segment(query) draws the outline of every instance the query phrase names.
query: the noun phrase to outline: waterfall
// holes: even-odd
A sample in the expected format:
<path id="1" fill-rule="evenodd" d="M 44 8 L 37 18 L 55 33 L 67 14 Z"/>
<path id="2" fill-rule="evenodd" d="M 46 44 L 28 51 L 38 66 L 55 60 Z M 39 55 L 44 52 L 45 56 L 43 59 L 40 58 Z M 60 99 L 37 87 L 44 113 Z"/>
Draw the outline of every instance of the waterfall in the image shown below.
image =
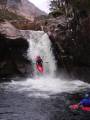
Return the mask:
<path id="1" fill-rule="evenodd" d="M 37 97 L 45 98 L 45 99 L 53 96 L 51 95 L 56 95 L 65 92 L 70 93 L 75 92 L 82 91 L 88 88 L 90 88 L 90 84 L 84 82 L 79 80 L 75 80 L 66 78 L 65 75 L 55 76 L 53 77 L 54 74 L 56 70 L 56 65 L 53 53 L 52 52 L 51 43 L 47 34 L 42 31 L 31 31 L 27 30 L 29 31 L 22 31 L 22 33 L 26 39 L 28 39 L 29 46 L 28 53 L 27 52 L 28 59 L 32 60 L 33 64 L 34 71 L 35 73 L 35 77 L 31 78 L 29 78 L 29 77 L 24 80 L 20 81 L 16 81 L 12 80 L 12 82 L 8 83 L 7 84 L 5 89 L 8 91 L 17 92 L 22 94 L 22 93 L 29 97 L 34 97 L 39 98 Z M 43 60 L 45 72 L 44 75 L 38 76 L 37 74 L 35 65 L 36 61 L 36 56 L 40 55 Z"/>
<path id="2" fill-rule="evenodd" d="M 35 67 L 36 59 L 37 56 L 40 56 L 42 58 L 43 62 L 44 70 L 44 74 L 54 75 L 56 70 L 56 65 L 54 56 L 52 52 L 51 43 L 49 38 L 47 34 L 42 31 L 29 31 L 29 35 L 28 39 L 29 45 L 30 46 L 28 50 L 28 55 L 27 53 L 28 58 L 32 60 L 34 67 L 35 74 L 37 74 Z"/>

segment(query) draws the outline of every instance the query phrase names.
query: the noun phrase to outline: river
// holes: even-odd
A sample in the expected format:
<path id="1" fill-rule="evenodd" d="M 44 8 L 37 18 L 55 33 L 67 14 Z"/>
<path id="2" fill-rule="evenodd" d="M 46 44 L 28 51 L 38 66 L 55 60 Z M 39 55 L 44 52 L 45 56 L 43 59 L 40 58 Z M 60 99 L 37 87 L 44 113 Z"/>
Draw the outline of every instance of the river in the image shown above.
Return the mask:
<path id="1" fill-rule="evenodd" d="M 90 87 L 90 85 L 81 81 L 77 80 L 72 80 L 70 81 L 58 78 L 59 79 L 53 78 L 48 77 L 46 78 L 39 78 L 31 79 L 29 78 L 25 80 L 21 81 L 14 81 L 2 83 L 0 85 L 0 120 L 89 120 L 90 118 L 90 113 L 86 112 L 86 113 L 81 111 L 79 112 L 74 112 L 69 109 L 70 101 L 69 97 L 73 96 L 74 93 L 83 93 L 87 90 L 86 89 Z"/>
<path id="2" fill-rule="evenodd" d="M 87 83 L 80 80 L 70 79 L 63 75 L 56 76 L 55 73 L 57 66 L 52 52 L 51 45 L 50 41 L 47 35 L 43 32 L 39 31 L 40 32 L 31 31 L 27 31 L 28 35 L 28 40 L 30 47 L 28 50 L 28 59 L 32 60 L 33 64 L 34 77 L 32 78 L 20 79 L 18 82 L 13 79 L 9 82 L 0 83 L 0 120 L 89 120 L 90 118 L 90 113 L 81 111 L 71 111 L 69 107 L 73 102 L 71 98 L 73 98 L 73 94 L 74 95 L 80 94 L 79 95 L 86 93 L 87 90 L 90 91 L 90 84 Z M 44 72 L 42 76 L 42 74 L 38 74 L 37 70 L 35 68 L 35 58 L 38 54 L 39 55 L 43 58 Z"/>

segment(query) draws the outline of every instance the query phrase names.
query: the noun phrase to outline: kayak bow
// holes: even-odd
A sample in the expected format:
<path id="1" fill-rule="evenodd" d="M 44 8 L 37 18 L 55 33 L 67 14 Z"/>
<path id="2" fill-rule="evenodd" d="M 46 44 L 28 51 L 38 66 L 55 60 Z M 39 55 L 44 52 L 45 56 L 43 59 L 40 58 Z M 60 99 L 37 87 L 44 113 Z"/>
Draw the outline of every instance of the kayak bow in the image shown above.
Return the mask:
<path id="1" fill-rule="evenodd" d="M 36 68 L 40 73 L 44 73 L 42 72 L 44 71 L 43 66 L 36 64 Z"/>

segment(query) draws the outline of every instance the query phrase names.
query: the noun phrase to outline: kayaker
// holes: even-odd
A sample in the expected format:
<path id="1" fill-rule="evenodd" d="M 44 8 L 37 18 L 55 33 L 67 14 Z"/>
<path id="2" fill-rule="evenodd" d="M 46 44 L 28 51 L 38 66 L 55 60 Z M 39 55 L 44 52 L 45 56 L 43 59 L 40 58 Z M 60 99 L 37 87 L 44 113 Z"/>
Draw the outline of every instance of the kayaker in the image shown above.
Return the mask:
<path id="1" fill-rule="evenodd" d="M 36 65 L 44 66 L 43 65 L 43 61 L 41 57 L 39 56 L 37 56 L 36 59 Z"/>
<path id="2" fill-rule="evenodd" d="M 82 99 L 81 100 L 79 103 L 71 105 L 70 108 L 72 110 L 77 110 L 90 111 L 90 98 L 89 94 L 85 94 L 84 98 Z"/>
<path id="3" fill-rule="evenodd" d="M 43 73 L 44 72 L 43 65 L 43 61 L 41 57 L 39 56 L 37 56 L 36 61 L 36 68 L 39 73 Z"/>

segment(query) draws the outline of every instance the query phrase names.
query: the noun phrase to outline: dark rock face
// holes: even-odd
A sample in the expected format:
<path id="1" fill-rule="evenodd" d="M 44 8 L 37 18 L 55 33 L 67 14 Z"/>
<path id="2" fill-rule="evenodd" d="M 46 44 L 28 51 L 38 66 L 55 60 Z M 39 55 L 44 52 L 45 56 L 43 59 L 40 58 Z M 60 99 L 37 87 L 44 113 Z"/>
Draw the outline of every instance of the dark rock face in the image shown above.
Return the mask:
<path id="1" fill-rule="evenodd" d="M 48 34 L 51 40 L 52 44 L 52 49 L 56 59 L 58 68 L 59 69 L 63 68 L 63 69 L 69 73 L 72 73 L 70 72 L 74 71 L 76 76 L 76 73 L 79 77 L 83 72 L 83 76 L 85 72 L 85 74 L 89 74 L 85 76 L 86 79 L 88 78 L 86 76 L 89 76 L 90 72 L 89 68 L 90 66 L 90 17 L 88 16 L 86 16 L 82 18 L 79 18 L 79 20 L 76 20 L 75 18 L 68 21 L 66 17 L 66 22 L 62 23 L 56 22 L 56 20 L 52 23 L 56 23 L 54 25 L 49 23 L 48 19 L 47 21 L 46 32 L 48 31 Z M 49 32 L 48 30 L 49 28 Z M 86 72 L 87 71 L 89 72 Z"/>
<path id="2" fill-rule="evenodd" d="M 31 72 L 32 68 L 31 70 L 31 61 L 28 60 L 26 55 L 28 47 L 29 47 L 28 45 L 28 41 L 27 43 L 26 39 L 22 38 L 18 38 L 14 39 L 6 38 L 5 35 L 0 34 L 0 77 L 6 77 L 19 76 L 23 76 Z"/>
<path id="3" fill-rule="evenodd" d="M 59 49 L 59 50 L 58 54 L 62 57 L 66 57 L 68 59 L 70 58 L 74 65 L 85 65 L 90 66 L 90 57 L 89 53 L 90 43 L 89 44 L 90 36 L 90 17 L 89 17 L 82 19 L 80 25 L 75 24 L 74 20 L 69 21 L 66 26 L 61 26 L 63 25 L 59 24 L 57 26 L 53 26 L 55 27 L 53 31 L 49 31 L 51 32 L 49 35 L 52 42 L 52 43 L 56 43 L 54 45 L 58 47 Z M 56 28 L 56 32 L 55 30 Z"/>

